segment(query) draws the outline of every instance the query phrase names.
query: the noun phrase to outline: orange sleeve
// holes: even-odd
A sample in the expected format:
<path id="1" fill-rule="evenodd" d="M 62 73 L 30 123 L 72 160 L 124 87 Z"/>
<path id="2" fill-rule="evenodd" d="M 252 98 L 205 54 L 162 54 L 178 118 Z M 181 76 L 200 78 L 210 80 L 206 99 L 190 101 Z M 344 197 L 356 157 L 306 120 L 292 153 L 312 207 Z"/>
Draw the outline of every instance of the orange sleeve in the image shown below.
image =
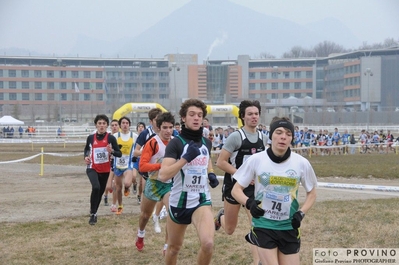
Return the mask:
<path id="1" fill-rule="evenodd" d="M 158 150 L 159 149 L 158 144 L 155 144 L 157 139 L 153 138 L 150 141 L 145 144 L 140 158 L 139 167 L 140 172 L 148 172 L 160 170 L 161 164 L 159 163 L 151 164 L 150 161 L 152 157 Z M 154 148 L 154 144 L 155 146 L 155 151 Z"/>

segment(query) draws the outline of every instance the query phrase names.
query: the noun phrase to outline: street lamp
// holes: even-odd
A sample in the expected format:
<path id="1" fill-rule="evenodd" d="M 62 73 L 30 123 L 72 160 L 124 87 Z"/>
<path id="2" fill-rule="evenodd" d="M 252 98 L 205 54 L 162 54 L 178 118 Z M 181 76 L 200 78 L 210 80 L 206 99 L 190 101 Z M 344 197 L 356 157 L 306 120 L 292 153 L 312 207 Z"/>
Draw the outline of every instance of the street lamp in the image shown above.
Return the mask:
<path id="1" fill-rule="evenodd" d="M 274 82 L 275 83 L 277 87 L 276 86 L 277 94 L 276 92 L 277 100 L 278 108 L 277 106 L 278 111 L 277 116 L 280 116 L 281 106 L 281 101 L 280 96 L 281 96 L 279 92 L 277 91 L 279 90 L 278 87 L 279 83 L 278 82 Z M 275 78 L 273 79 L 278 79 L 278 75 L 281 73 L 278 66 L 273 66 L 272 73 L 272 79 Z M 272 84 L 273 87 L 273 84 L 272 82 Z M 279 80 L 275 80 L 277 81 Z"/>
<path id="2" fill-rule="evenodd" d="M 369 131 L 370 117 L 371 106 L 370 93 L 370 79 L 369 81 L 370 76 L 373 76 L 373 73 L 370 68 L 367 68 L 365 72 L 364 73 L 365 76 L 367 76 L 367 94 L 368 108 L 367 119 L 367 123 L 366 130 Z"/>
<path id="3" fill-rule="evenodd" d="M 173 71 L 174 89 L 174 96 L 173 105 L 175 109 L 175 113 L 179 112 L 178 111 L 177 100 L 176 76 L 176 71 L 180 71 L 180 67 L 177 66 L 176 62 L 172 62 L 171 67 L 169 67 L 169 71 Z M 172 105 L 171 104 L 170 109 L 172 109 Z"/>

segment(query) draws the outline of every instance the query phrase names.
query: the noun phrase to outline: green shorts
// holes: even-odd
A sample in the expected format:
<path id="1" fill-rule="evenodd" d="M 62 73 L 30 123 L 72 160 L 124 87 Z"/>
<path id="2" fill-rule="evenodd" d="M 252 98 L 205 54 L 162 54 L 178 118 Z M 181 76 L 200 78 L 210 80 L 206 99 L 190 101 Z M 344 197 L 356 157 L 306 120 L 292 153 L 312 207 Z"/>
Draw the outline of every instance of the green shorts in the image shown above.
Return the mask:
<path id="1" fill-rule="evenodd" d="M 169 192 L 171 191 L 171 188 L 173 183 L 172 182 L 168 183 L 166 183 L 148 178 L 145 185 L 144 190 L 144 196 L 150 200 L 155 201 L 161 201 L 164 196 Z"/>

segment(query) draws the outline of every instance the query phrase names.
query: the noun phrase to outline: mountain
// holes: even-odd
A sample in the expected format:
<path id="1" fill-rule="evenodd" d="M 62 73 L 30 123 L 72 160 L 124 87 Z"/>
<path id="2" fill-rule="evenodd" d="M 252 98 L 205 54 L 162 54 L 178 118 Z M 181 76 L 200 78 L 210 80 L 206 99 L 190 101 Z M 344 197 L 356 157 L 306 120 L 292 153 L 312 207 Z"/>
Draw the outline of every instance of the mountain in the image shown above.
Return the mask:
<path id="1" fill-rule="evenodd" d="M 121 57 L 161 57 L 169 53 L 197 53 L 200 61 L 207 59 L 234 59 L 241 54 L 247 54 L 254 58 L 265 52 L 279 57 L 296 45 L 309 48 L 325 40 L 330 40 L 345 47 L 345 43 L 340 41 L 351 39 L 351 44 L 355 37 L 343 24 L 332 20 L 326 20 L 303 26 L 288 20 L 266 15 L 226 0 L 193 0 L 174 12 L 141 34 L 127 41 L 123 48 L 118 52 Z M 345 31 L 345 36 L 341 35 Z"/>

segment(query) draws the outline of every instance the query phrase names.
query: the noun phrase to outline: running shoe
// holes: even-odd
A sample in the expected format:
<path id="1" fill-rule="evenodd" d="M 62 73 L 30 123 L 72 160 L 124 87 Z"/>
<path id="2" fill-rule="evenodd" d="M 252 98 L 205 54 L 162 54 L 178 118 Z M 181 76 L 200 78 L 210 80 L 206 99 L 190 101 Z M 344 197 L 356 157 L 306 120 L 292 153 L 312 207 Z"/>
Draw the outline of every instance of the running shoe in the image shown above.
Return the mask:
<path id="1" fill-rule="evenodd" d="M 214 219 L 215 229 L 216 231 L 220 229 L 221 225 L 221 216 L 224 215 L 224 208 L 221 208 Z"/>
<path id="2" fill-rule="evenodd" d="M 137 202 L 140 206 L 141 202 L 141 196 L 139 195 L 137 195 Z"/>
<path id="3" fill-rule="evenodd" d="M 129 196 L 130 192 L 130 189 L 129 188 L 125 188 L 124 191 L 124 196 Z"/>
<path id="4" fill-rule="evenodd" d="M 104 204 L 105 206 L 109 206 L 108 199 L 108 197 L 106 196 L 104 196 Z"/>
<path id="5" fill-rule="evenodd" d="M 161 233 L 161 228 L 159 223 L 159 219 L 155 214 L 153 215 L 154 229 L 155 233 Z"/>
<path id="6" fill-rule="evenodd" d="M 110 207 L 111 212 L 117 212 L 117 208 L 115 204 L 111 204 L 113 205 Z"/>
<path id="7" fill-rule="evenodd" d="M 144 247 L 144 238 L 142 237 L 138 237 L 136 238 L 136 242 L 135 244 L 138 251 L 142 251 Z"/>
<path id="8" fill-rule="evenodd" d="M 137 185 L 135 182 L 133 185 L 133 194 L 136 195 L 137 193 Z"/>
<path id="9" fill-rule="evenodd" d="M 167 255 L 166 254 L 167 248 L 168 248 L 168 244 L 164 244 L 163 251 L 163 256 Z"/>
<path id="10" fill-rule="evenodd" d="M 91 214 L 90 216 L 89 223 L 91 225 L 95 225 L 97 222 L 97 216 L 95 214 Z"/>
<path id="11" fill-rule="evenodd" d="M 120 207 L 119 205 L 116 213 L 118 215 L 122 214 L 123 210 L 123 206 L 120 205 Z"/>

